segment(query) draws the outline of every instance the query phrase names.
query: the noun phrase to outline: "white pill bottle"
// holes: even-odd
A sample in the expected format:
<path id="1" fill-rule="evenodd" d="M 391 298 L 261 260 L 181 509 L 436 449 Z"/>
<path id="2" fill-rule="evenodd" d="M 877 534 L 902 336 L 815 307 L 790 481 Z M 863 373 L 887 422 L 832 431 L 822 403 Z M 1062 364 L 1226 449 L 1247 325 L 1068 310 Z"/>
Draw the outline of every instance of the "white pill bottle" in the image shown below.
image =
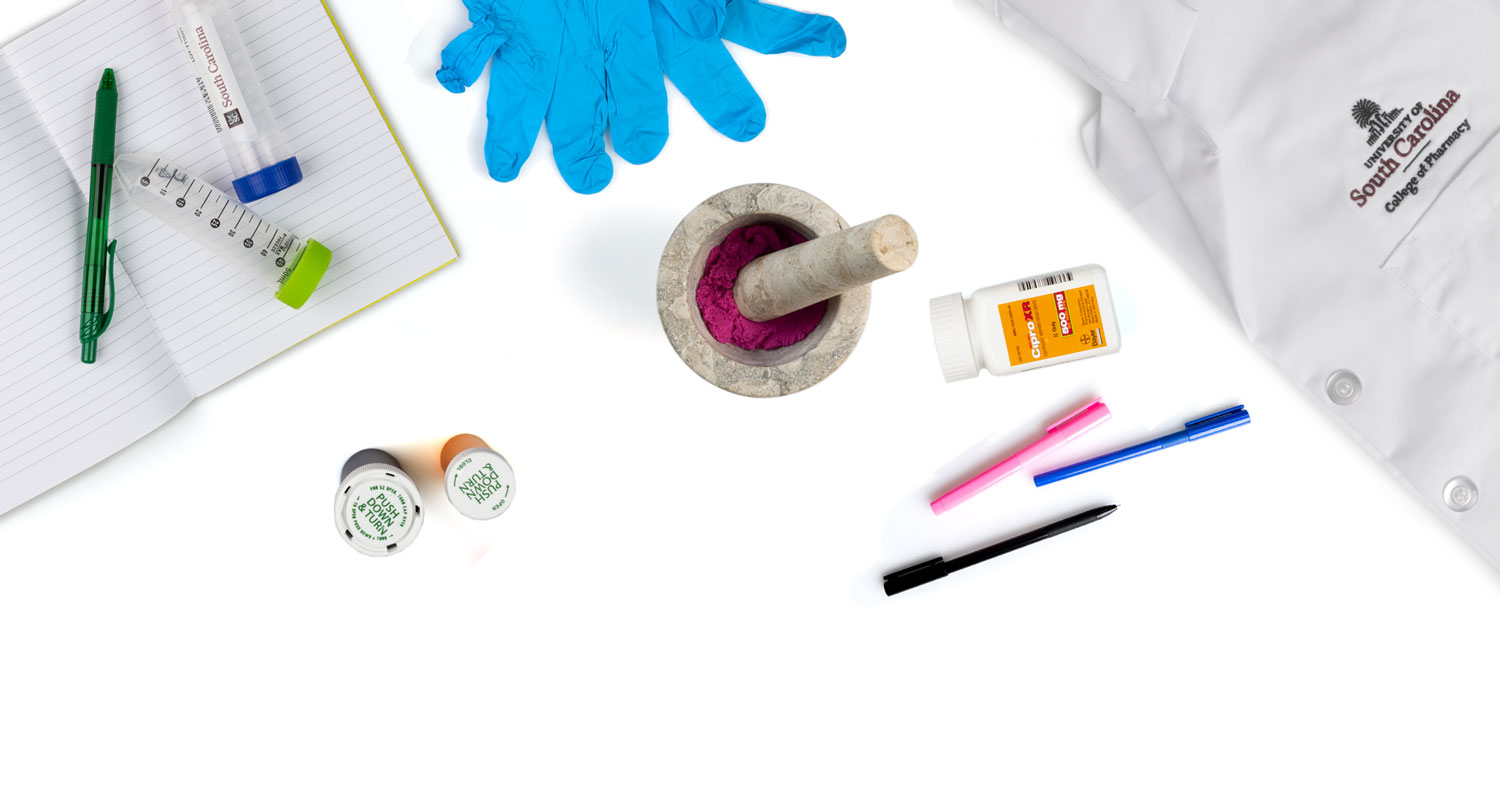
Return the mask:
<path id="1" fill-rule="evenodd" d="M 930 300 L 930 315 L 937 352 L 945 379 L 949 382 L 976 377 L 981 367 L 996 375 L 1010 374 L 1119 351 L 1120 341 L 1114 306 L 1104 269 L 1095 264 L 980 289 L 967 298 L 957 293 Z"/>
<path id="2" fill-rule="evenodd" d="M 295 156 L 287 151 L 231 13 L 225 0 L 172 0 L 171 11 L 179 39 L 192 66 L 198 94 L 225 151 L 234 174 L 233 189 L 241 202 L 249 203 L 300 182 L 303 174 Z"/>

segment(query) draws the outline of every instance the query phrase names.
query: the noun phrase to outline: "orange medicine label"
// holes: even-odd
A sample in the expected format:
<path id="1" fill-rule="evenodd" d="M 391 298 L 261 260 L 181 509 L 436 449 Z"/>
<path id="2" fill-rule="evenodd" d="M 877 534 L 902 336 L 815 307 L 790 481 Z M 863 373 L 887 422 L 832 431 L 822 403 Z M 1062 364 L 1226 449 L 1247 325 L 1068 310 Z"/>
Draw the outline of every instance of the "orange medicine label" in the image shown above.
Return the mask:
<path id="1" fill-rule="evenodd" d="M 1094 284 L 1056 292 L 1002 304 L 998 307 L 1011 367 L 1104 347 L 1107 343 Z"/>

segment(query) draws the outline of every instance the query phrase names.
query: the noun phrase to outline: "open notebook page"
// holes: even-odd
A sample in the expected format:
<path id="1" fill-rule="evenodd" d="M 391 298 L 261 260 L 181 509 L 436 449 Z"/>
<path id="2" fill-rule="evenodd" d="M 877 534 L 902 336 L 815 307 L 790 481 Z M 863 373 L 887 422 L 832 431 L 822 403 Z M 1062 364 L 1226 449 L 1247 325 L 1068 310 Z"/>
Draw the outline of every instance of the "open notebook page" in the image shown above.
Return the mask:
<path id="1" fill-rule="evenodd" d="M 200 396 L 303 339 L 457 258 L 456 252 L 355 67 L 320 0 L 232 0 L 229 4 L 289 151 L 296 155 L 306 178 L 299 184 L 248 205 L 254 212 L 304 238 L 313 238 L 331 248 L 334 259 L 318 290 L 299 311 L 282 304 L 256 279 L 234 268 L 116 195 L 110 236 L 118 239 L 120 256 L 192 392 Z M 94 92 L 102 67 L 114 67 L 120 89 L 118 151 L 160 153 L 223 191 L 231 191 L 232 172 L 206 116 L 165 0 L 87 0 L 3 48 L 81 188 L 86 188 L 92 130 Z M 101 346 L 102 355 L 119 336 L 110 332 Z"/>
<path id="2" fill-rule="evenodd" d="M 105 458 L 154 429 L 193 399 L 136 291 L 117 262 L 116 314 L 94 365 L 80 362 L 79 327 L 87 194 L 46 133 L 8 65 L 0 58 L 0 174 L 0 219 L 12 244 L 0 275 L 0 512 L 5 512 Z"/>

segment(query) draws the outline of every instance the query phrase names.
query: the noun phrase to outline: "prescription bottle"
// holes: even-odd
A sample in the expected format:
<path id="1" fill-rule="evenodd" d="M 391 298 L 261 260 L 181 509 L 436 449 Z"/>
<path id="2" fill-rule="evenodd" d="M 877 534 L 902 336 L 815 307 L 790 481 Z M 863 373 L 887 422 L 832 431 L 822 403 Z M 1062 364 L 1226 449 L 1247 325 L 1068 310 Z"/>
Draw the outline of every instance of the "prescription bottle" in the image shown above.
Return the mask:
<path id="1" fill-rule="evenodd" d="M 171 12 L 178 36 L 193 69 L 197 92 L 234 172 L 233 189 L 241 202 L 249 203 L 301 182 L 302 172 L 297 160 L 285 147 L 232 16 L 224 0 L 172 0 Z"/>
<path id="2" fill-rule="evenodd" d="M 402 551 L 414 541 L 423 524 L 422 498 L 418 486 L 393 455 L 379 448 L 368 448 L 350 456 L 341 470 L 339 488 L 335 497 L 335 525 L 338 532 L 355 550 L 370 556 L 387 556 Z"/>
<path id="3" fill-rule="evenodd" d="M 929 308 L 935 343 L 944 378 L 949 382 L 975 377 L 981 367 L 998 376 L 1119 351 L 1120 342 L 1115 312 L 1104 269 L 1094 264 L 980 289 L 967 298 L 957 293 L 930 300 Z"/>
<path id="4" fill-rule="evenodd" d="M 509 508 L 514 498 L 516 482 L 515 474 L 507 460 L 476 435 L 470 434 L 459 434 L 446 441 L 439 454 L 439 466 L 443 469 L 446 494 L 450 502 L 460 514 L 472 519 L 484 520 L 497 517 Z"/>

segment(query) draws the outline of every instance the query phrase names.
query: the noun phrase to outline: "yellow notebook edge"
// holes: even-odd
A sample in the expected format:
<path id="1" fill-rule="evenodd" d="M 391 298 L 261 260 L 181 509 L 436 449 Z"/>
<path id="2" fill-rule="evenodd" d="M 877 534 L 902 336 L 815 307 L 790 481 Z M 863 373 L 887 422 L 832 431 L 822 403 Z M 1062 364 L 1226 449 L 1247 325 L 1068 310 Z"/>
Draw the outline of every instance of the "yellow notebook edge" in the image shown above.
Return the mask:
<path id="1" fill-rule="evenodd" d="M 277 353 L 278 355 L 347 320 L 409 287 L 456 261 L 459 257 L 459 250 L 450 232 L 443 221 L 421 179 L 400 141 L 358 62 L 326 0 L 320 0 L 321 4 L 353 65 L 390 134 L 423 194 L 429 206 L 453 249 L 455 257 L 381 297 L 376 299 L 345 316 L 313 332 Z"/>

